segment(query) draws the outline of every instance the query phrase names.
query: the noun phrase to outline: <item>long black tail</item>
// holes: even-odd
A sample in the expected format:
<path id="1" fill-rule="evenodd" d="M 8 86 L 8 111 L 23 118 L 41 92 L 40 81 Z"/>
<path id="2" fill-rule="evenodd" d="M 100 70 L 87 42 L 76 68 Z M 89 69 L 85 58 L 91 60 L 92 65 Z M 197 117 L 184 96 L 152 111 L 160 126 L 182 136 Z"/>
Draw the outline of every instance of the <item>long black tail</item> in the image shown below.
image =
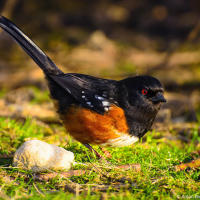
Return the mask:
<path id="1" fill-rule="evenodd" d="M 16 41 L 26 52 L 38 65 L 44 72 L 47 76 L 50 75 L 56 75 L 63 74 L 63 73 L 53 62 L 40 48 L 23 33 L 18 27 L 9 20 L 6 18 L 2 16 L 0 16 L 0 27 L 2 28 L 14 38 Z"/>

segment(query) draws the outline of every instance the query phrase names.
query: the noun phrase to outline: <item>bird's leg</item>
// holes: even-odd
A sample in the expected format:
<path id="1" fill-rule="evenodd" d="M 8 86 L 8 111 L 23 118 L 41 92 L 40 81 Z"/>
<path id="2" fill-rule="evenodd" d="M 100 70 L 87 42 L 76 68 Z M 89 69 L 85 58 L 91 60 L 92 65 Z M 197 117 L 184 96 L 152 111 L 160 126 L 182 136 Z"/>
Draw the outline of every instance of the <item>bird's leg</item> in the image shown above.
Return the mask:
<path id="1" fill-rule="evenodd" d="M 99 147 L 104 154 L 106 158 L 111 158 L 112 156 L 109 151 L 102 147 Z"/>
<path id="2" fill-rule="evenodd" d="M 84 144 L 84 146 L 88 148 L 91 152 L 94 152 L 96 156 L 100 159 L 104 158 L 95 150 L 88 144 Z"/>

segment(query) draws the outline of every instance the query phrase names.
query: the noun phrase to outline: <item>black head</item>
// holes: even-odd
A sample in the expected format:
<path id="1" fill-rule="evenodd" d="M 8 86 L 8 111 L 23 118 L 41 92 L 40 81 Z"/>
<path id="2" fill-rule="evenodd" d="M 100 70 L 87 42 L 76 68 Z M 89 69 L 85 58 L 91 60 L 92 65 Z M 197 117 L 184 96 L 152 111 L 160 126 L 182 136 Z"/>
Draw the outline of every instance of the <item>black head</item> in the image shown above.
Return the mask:
<path id="1" fill-rule="evenodd" d="M 166 101 L 163 95 L 164 90 L 162 85 L 161 85 L 160 81 L 153 77 L 149 76 L 135 76 L 137 77 L 132 77 L 119 81 L 119 94 L 118 101 L 120 106 L 124 109 L 128 125 L 129 125 L 129 133 L 138 137 L 141 137 L 150 129 L 162 103 Z"/>
<path id="2" fill-rule="evenodd" d="M 160 107 L 161 103 L 166 102 L 166 100 L 163 95 L 164 90 L 159 80 L 153 77 L 149 76 L 135 76 L 137 77 L 132 77 L 122 80 L 121 82 L 124 86 L 127 92 L 128 98 L 128 103 L 133 106 L 142 107 L 150 111 L 158 110 Z"/>

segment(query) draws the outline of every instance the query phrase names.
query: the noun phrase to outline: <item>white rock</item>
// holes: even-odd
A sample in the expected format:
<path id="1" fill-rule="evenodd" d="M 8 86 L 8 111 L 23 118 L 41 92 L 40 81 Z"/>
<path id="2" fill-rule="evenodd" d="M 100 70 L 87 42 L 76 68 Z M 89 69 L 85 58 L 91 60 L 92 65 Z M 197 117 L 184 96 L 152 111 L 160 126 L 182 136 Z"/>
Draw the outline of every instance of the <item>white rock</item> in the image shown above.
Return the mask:
<path id="1" fill-rule="evenodd" d="M 43 142 L 39 140 L 29 140 L 31 141 L 27 141 L 19 147 L 17 151 L 15 152 L 13 160 L 13 166 L 19 167 L 25 169 L 31 170 L 35 172 L 38 172 L 50 170 L 69 170 L 71 166 L 74 161 L 74 155 L 73 153 L 62 148 L 54 145 Z"/>

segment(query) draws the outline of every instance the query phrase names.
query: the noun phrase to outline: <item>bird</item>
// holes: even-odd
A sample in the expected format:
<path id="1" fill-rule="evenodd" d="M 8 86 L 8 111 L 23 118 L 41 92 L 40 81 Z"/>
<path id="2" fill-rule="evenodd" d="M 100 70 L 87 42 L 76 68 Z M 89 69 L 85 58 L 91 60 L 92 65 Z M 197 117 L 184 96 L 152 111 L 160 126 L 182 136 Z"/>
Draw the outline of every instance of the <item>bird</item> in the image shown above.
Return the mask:
<path id="1" fill-rule="evenodd" d="M 118 147 L 127 146 L 136 142 L 145 135 L 146 132 L 151 129 L 153 123 L 162 103 L 166 102 L 164 95 L 164 89 L 162 84 L 157 78 L 147 75 L 133 76 L 120 80 L 116 80 L 100 78 L 89 75 L 76 73 L 65 73 L 59 69 L 49 57 L 26 35 L 11 21 L 4 16 L 0 16 L 0 27 L 6 31 L 23 49 L 35 62 L 40 67 L 44 73 L 52 99 L 62 122 L 67 131 L 73 138 L 81 143 L 91 150 L 95 152 L 98 157 L 101 157 L 92 147 L 91 145 Z"/>

